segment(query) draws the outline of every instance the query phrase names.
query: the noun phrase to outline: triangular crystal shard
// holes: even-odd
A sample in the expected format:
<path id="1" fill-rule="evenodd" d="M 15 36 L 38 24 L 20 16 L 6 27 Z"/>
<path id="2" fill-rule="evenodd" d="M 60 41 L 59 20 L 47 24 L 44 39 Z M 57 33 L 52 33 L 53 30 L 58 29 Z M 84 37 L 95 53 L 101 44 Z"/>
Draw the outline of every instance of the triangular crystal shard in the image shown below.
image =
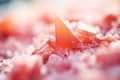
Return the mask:
<path id="1" fill-rule="evenodd" d="M 64 22 L 65 21 L 60 18 L 61 17 L 56 16 L 55 20 L 56 34 L 56 43 L 61 46 L 65 48 L 75 49 L 77 46 L 79 42 L 77 39 L 72 33 Z"/>

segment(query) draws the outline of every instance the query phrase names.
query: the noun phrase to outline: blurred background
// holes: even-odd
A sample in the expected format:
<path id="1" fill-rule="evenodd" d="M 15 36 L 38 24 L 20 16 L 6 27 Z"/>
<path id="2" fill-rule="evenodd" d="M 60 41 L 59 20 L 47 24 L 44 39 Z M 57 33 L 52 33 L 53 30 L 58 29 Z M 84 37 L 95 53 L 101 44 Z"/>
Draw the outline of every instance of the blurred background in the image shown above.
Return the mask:
<path id="1" fill-rule="evenodd" d="M 107 15 L 111 14 L 116 15 L 120 15 L 120 0 L 87 0 L 0 0 L 0 20 L 7 16 L 11 16 L 15 22 L 16 23 L 19 25 L 26 23 L 33 23 L 38 19 L 42 21 L 43 19 L 48 20 L 48 22 L 52 22 L 54 21 L 54 17 L 56 14 L 64 18 L 64 19 L 73 20 L 81 20 L 81 19 L 89 23 L 100 21 L 101 19 Z"/>

